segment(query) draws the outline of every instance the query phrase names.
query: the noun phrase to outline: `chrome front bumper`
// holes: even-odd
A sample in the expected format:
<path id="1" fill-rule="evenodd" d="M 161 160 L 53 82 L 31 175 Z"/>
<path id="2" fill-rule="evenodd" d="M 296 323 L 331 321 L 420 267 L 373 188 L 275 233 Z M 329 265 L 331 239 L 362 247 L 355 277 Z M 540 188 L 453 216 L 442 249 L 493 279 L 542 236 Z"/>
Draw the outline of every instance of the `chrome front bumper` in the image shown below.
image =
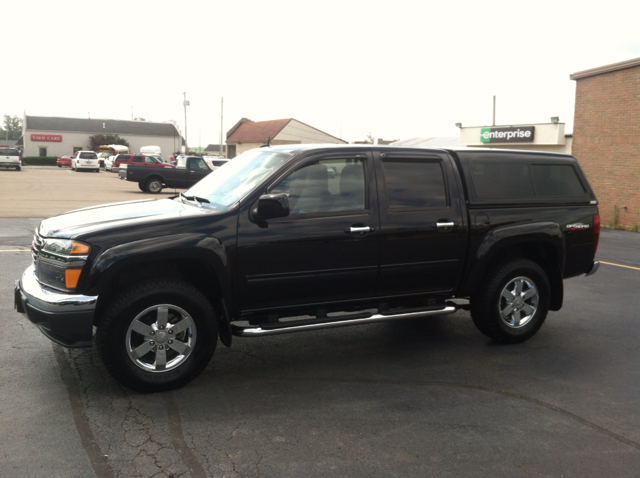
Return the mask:
<path id="1" fill-rule="evenodd" d="M 55 342 L 67 347 L 91 347 L 94 316 L 98 297 L 63 293 L 41 285 L 36 278 L 34 265 L 30 265 L 24 272 L 21 279 L 15 282 L 14 305 L 18 312 L 26 315 L 30 321 L 37 325 L 46 336 Z"/>

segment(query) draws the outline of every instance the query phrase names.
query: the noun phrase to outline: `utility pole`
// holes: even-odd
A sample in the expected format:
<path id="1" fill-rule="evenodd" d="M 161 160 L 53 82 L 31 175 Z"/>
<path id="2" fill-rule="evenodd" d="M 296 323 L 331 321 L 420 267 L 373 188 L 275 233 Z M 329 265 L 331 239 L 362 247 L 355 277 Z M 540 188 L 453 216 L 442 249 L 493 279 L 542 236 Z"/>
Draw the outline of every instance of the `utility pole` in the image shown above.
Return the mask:
<path id="1" fill-rule="evenodd" d="M 221 156 L 225 156 L 225 154 L 223 151 L 223 96 L 221 99 L 221 118 L 220 131 L 219 152 Z"/>
<path id="2" fill-rule="evenodd" d="M 186 92 L 183 93 L 184 97 L 183 104 L 184 108 L 185 120 L 185 152 L 188 152 L 188 148 L 187 129 L 187 108 L 190 104 L 190 103 L 186 98 Z"/>
<path id="3" fill-rule="evenodd" d="M 496 122 L 495 118 L 496 114 L 496 97 L 494 94 L 493 99 L 493 124 L 491 125 L 495 126 Z"/>

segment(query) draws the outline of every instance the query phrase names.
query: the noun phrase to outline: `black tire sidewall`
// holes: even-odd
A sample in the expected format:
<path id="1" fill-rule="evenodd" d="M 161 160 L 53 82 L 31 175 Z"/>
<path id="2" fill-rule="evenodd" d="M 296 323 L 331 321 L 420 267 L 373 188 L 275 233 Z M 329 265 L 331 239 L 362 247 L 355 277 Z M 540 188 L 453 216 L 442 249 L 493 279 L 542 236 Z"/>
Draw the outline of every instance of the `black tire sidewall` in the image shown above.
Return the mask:
<path id="1" fill-rule="evenodd" d="M 474 322 L 480 331 L 494 340 L 503 343 L 516 343 L 525 341 L 537 333 L 546 318 L 550 302 L 550 286 L 548 278 L 542 268 L 534 262 L 527 259 L 515 259 L 499 266 L 490 273 L 484 286 L 479 293 L 472 298 L 472 315 Z M 534 284 L 538 292 L 539 298 L 537 308 L 531 320 L 522 327 L 514 328 L 505 324 L 500 315 L 500 297 L 505 286 L 516 277 L 525 277 Z"/>
<path id="2" fill-rule="evenodd" d="M 133 288 L 137 293 L 128 293 L 104 314 L 96 335 L 96 340 L 100 354 L 106 367 L 115 378 L 127 387 L 140 392 L 155 392 L 179 388 L 194 379 L 208 364 L 214 352 L 217 341 L 217 325 L 212 307 L 203 295 L 194 288 L 179 281 L 162 281 Z M 143 370 L 132 361 L 126 350 L 126 335 L 130 324 L 139 313 L 148 308 L 159 304 L 171 304 L 184 309 L 193 319 L 196 330 L 196 341 L 193 352 L 184 362 L 174 369 L 163 372 L 152 372 Z"/>
<path id="3" fill-rule="evenodd" d="M 153 194 L 157 194 L 161 192 L 162 188 L 162 184 L 160 180 L 154 179 L 152 179 L 146 182 L 146 191 Z M 159 186 L 156 192 L 150 186 L 155 182 L 156 182 L 160 185 Z"/>

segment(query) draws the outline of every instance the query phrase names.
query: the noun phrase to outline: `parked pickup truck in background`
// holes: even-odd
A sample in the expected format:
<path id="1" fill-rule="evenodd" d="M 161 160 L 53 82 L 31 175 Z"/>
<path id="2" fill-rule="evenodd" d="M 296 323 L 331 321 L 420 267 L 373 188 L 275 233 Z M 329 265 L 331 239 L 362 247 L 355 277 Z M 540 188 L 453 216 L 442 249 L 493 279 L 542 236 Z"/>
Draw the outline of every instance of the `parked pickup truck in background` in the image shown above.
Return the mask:
<path id="1" fill-rule="evenodd" d="M 125 386 L 147 393 L 185 386 L 207 366 L 219 341 L 230 347 L 233 336 L 255 337 L 408 318 L 450 314 L 459 309 L 468 310 L 479 331 L 497 343 L 523 342 L 536 334 L 549 312 L 562 309 L 564 279 L 597 271 L 595 258 L 600 228 L 597 201 L 576 159 L 570 155 L 487 149 L 424 149 L 355 145 L 286 145 L 248 150 L 177 196 L 86 208 L 41 221 L 32 244 L 33 262 L 16 283 L 14 305 L 54 341 L 67 347 L 90 347 L 94 341 L 108 371 Z M 153 180 L 148 168 L 131 166 L 129 172 L 133 181 Z M 190 168 L 159 170 L 158 174 L 189 174 Z M 171 184 L 172 179 L 162 178 L 159 184 Z"/>
<path id="2" fill-rule="evenodd" d="M 160 169 L 156 168 L 152 170 L 143 166 L 138 166 L 133 163 L 126 167 L 126 180 L 137 182 L 141 190 L 147 192 L 154 194 L 160 193 L 164 187 L 181 189 L 185 189 L 195 184 L 207 175 L 212 171 L 203 159 L 199 157 L 189 157 L 182 167 L 180 163 L 176 166 L 164 164 L 171 167 Z"/>
<path id="3" fill-rule="evenodd" d="M 22 160 L 20 150 L 13 148 L 0 148 L 0 167 L 11 168 L 20 171 L 21 167 Z"/>

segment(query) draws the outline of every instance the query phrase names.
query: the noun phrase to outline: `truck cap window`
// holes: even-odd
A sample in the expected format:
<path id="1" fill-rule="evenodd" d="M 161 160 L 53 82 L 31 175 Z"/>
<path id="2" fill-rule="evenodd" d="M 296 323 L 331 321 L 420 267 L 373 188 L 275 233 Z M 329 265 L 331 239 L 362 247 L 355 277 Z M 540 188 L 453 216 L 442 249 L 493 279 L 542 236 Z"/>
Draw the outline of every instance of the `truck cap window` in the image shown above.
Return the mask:
<path id="1" fill-rule="evenodd" d="M 574 168 L 568 164 L 533 164 L 522 162 L 493 162 L 475 161 L 469 166 L 478 195 L 483 199 L 522 199 L 529 200 L 537 198 L 552 197 L 567 198 L 574 197 L 583 197 L 586 192 L 580 181 Z"/>

